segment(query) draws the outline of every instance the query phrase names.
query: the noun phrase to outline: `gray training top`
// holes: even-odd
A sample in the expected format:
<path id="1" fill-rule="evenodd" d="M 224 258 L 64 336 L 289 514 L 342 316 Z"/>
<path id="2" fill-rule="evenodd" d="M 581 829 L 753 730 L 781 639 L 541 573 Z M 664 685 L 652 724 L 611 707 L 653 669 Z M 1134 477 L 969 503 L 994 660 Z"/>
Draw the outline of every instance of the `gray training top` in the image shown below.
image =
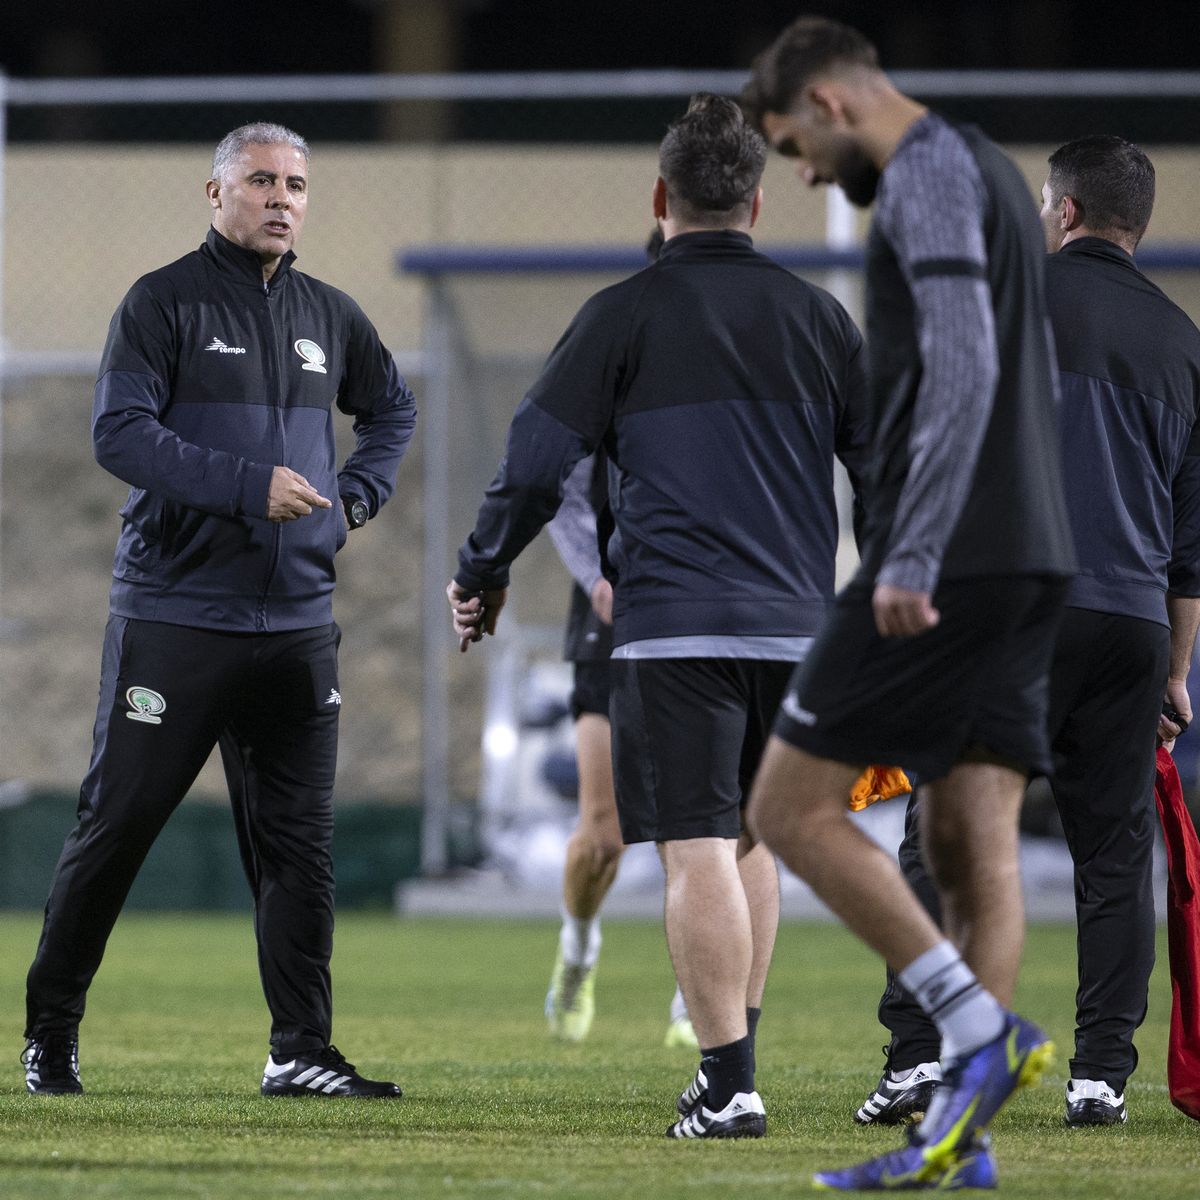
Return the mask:
<path id="1" fill-rule="evenodd" d="M 940 579 L 1023 574 L 1068 575 L 1075 567 L 1062 487 L 1057 424 L 1057 378 L 1044 294 L 1044 238 L 1029 189 L 1012 162 L 974 127 L 956 127 L 930 112 L 910 126 L 883 172 L 867 250 L 867 339 L 873 434 L 859 584 L 882 582 L 931 593 Z"/>

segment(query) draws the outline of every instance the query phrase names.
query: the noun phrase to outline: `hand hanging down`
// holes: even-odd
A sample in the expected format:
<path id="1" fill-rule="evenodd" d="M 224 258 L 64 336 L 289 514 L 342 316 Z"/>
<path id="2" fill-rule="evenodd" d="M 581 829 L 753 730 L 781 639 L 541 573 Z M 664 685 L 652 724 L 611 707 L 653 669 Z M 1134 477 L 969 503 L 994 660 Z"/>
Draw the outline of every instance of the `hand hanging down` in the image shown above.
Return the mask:
<path id="1" fill-rule="evenodd" d="M 481 641 L 485 633 L 494 636 L 497 620 L 507 598 L 507 589 L 485 590 L 481 592 L 470 592 L 452 579 L 445 590 L 452 610 L 454 631 L 459 638 L 460 652 L 465 653 L 471 643 Z"/>
<path id="2" fill-rule="evenodd" d="M 886 584 L 878 584 L 874 591 L 872 603 L 877 630 L 882 637 L 911 637 L 927 631 L 940 623 L 940 613 L 932 606 L 930 594 Z"/>

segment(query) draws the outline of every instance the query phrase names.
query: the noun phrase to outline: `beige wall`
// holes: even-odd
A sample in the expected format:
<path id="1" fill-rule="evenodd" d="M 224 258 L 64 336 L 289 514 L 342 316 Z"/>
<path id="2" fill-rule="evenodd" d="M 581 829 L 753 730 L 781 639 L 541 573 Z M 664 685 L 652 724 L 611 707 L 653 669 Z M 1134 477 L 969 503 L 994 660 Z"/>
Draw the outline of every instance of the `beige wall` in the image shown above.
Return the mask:
<path id="1" fill-rule="evenodd" d="M 398 277 L 393 266 L 396 249 L 433 242 L 525 244 L 640 244 L 651 226 L 649 191 L 655 172 L 654 149 L 597 147 L 400 149 L 317 145 L 314 154 L 310 212 L 301 247 L 301 268 L 346 290 L 362 304 L 394 350 L 415 350 L 420 344 L 422 285 L 415 279 Z M 208 147 L 13 147 L 8 151 L 5 205 L 4 334 L 15 351 L 100 351 L 111 312 L 134 278 L 181 255 L 201 241 L 209 218 L 203 187 L 207 173 Z M 579 301 L 598 285 L 595 277 L 564 281 L 493 280 L 473 287 L 470 305 L 479 336 L 486 347 L 537 352 L 551 342 Z M 755 236 L 761 245 L 821 241 L 824 227 L 824 194 L 801 189 L 785 161 L 773 156 L 764 183 L 767 201 Z M 1193 198 L 1200 152 L 1152 149 L 1159 176 L 1159 205 L 1148 241 L 1200 239 Z M 1200 318 L 1200 276 L 1169 273 L 1158 281 L 1193 314 Z M 1043 179 L 1046 149 L 1026 148 L 1015 153 L 1035 192 Z"/>

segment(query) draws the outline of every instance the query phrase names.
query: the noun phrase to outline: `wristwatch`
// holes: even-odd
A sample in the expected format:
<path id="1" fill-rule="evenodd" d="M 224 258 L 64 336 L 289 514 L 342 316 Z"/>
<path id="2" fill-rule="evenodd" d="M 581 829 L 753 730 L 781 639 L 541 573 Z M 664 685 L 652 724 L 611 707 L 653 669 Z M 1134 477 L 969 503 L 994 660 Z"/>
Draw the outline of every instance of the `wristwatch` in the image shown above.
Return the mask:
<path id="1" fill-rule="evenodd" d="M 342 497 L 343 508 L 349 530 L 358 529 L 365 525 L 369 517 L 369 511 L 366 502 L 360 499 L 354 499 L 347 497 Z"/>

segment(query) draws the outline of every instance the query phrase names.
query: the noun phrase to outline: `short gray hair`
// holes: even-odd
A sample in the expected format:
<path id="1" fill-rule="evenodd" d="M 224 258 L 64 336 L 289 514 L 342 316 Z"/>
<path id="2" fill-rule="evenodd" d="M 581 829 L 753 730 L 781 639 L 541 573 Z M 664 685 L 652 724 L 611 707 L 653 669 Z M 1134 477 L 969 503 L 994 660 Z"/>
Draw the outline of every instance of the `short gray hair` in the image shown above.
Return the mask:
<path id="1" fill-rule="evenodd" d="M 249 145 L 287 145 L 302 153 L 307 164 L 310 158 L 310 149 L 304 138 L 287 127 L 272 122 L 255 122 L 238 127 L 226 135 L 218 144 L 213 155 L 211 178 L 223 181 L 225 172 L 241 155 Z"/>

